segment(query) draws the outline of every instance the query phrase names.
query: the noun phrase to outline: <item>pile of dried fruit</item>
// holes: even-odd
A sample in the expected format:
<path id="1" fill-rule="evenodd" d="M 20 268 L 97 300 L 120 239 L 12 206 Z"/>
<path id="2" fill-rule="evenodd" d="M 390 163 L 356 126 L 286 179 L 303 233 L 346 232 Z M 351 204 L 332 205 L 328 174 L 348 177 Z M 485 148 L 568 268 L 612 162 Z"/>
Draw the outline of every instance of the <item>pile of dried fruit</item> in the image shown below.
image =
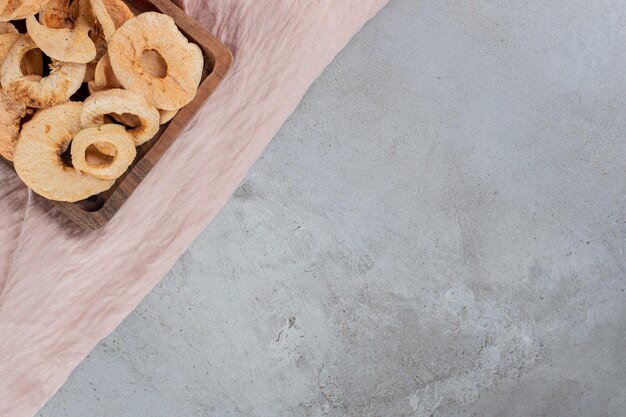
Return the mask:
<path id="1" fill-rule="evenodd" d="M 169 16 L 153 12 L 143 13 L 135 17 L 123 0 L 0 0 L 0 155 L 11 161 L 22 180 L 37 193 L 51 200 L 74 202 L 108 190 L 136 158 L 136 147 L 152 139 L 162 125 L 172 119 L 181 108 L 194 99 L 200 81 L 204 62 L 200 48 L 186 39 Z M 88 97 L 82 101 L 73 101 L 81 87 L 88 90 Z M 24 19 L 26 34 L 21 34 L 11 22 Z M 63 161 L 62 155 L 68 151 L 71 158 L 71 165 Z M 50 68 L 44 72 L 44 63 Z"/>

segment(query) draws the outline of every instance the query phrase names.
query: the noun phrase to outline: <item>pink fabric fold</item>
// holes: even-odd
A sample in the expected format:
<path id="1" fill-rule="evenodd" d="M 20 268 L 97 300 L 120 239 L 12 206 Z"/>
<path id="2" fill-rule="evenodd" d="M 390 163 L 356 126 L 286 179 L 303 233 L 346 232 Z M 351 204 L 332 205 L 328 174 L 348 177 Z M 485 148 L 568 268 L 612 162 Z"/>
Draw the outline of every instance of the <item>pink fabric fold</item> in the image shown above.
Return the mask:
<path id="1" fill-rule="evenodd" d="M 248 170 L 295 107 L 309 86 L 356 31 L 385 4 L 388 0 L 282 0 L 266 1 L 232 0 L 198 1 L 186 1 L 182 6 L 232 49 L 236 60 L 231 73 L 183 134 L 108 225 L 97 232 L 85 232 L 68 220 L 47 202 L 29 192 L 4 165 L 0 167 L 0 297 L 0 417 L 28 417 L 34 415 L 64 382 L 80 361 L 132 311 L 167 272 L 188 246 L 225 204 Z"/>

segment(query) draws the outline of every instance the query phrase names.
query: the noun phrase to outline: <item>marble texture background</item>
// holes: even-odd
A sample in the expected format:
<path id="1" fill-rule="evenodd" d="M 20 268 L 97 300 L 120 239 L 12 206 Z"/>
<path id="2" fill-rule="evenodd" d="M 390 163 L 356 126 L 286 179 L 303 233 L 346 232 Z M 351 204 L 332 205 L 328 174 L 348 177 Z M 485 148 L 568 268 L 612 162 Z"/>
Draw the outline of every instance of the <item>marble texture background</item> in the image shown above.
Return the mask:
<path id="1" fill-rule="evenodd" d="M 169 274 L 130 317 L 89 356 L 38 417 L 407 416 L 511 416 L 623 417 L 626 400 L 626 272 L 626 1 L 394 0 L 358 35 L 315 84 L 219 217 L 194 243 Z"/>

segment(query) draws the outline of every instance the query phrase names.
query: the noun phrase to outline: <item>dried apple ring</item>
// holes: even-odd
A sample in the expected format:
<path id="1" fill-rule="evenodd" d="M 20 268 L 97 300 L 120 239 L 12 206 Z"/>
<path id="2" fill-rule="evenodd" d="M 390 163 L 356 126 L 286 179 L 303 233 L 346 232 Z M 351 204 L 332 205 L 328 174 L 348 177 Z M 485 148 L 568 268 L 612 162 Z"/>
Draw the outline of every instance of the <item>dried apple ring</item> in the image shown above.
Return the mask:
<path id="1" fill-rule="evenodd" d="M 0 69 L 0 81 L 6 94 L 29 107 L 45 108 L 66 102 L 80 88 L 85 72 L 85 64 L 66 63 L 52 62 L 50 75 L 42 79 L 34 79 L 23 72 L 22 61 L 28 52 L 39 48 L 27 34 L 23 36 L 12 46 Z"/>
<path id="2" fill-rule="evenodd" d="M 110 39 L 108 51 L 113 69 L 117 77 L 125 88 L 142 94 L 159 109 L 168 110 L 176 110 L 186 105 L 194 98 L 201 80 L 203 65 L 203 56 L 199 46 L 189 42 L 179 30 L 171 17 L 153 12 L 147 12 L 129 20 L 120 27 Z M 154 50 L 162 56 L 167 65 L 167 72 L 164 78 L 157 78 L 147 73 L 140 64 L 143 53 L 148 50 Z"/>
<path id="3" fill-rule="evenodd" d="M 51 29 L 74 29 L 74 21 L 78 18 L 79 2 L 78 0 L 49 0 L 40 11 L 38 15 L 38 20 L 41 25 Z M 91 61 L 87 64 L 86 73 L 83 82 L 88 82 L 93 80 L 94 71 L 97 59 Z M 90 38 L 94 40 L 93 34 L 95 30 L 90 31 Z M 95 45 L 97 50 L 96 59 L 99 52 L 98 45 Z M 101 49 L 106 50 L 106 44 Z"/>
<path id="4" fill-rule="evenodd" d="M 12 162 L 14 150 L 18 140 L 20 131 L 20 124 L 21 120 L 26 114 L 27 108 L 22 104 L 12 99 L 0 90 L 0 155 Z"/>
<path id="5" fill-rule="evenodd" d="M 114 180 L 120 177 L 125 172 L 136 157 L 136 148 L 132 136 L 123 126 L 112 124 L 107 124 L 102 126 L 87 128 L 82 130 L 74 137 L 71 147 L 72 164 L 74 168 L 82 172 L 93 176 L 97 178 L 104 179 Z M 100 151 L 102 149 L 107 151 L 104 155 L 109 156 L 110 160 L 98 161 L 102 163 L 94 164 L 89 162 L 87 158 L 89 150 L 92 146 Z M 113 152 L 110 151 L 113 146 Z"/>
<path id="6" fill-rule="evenodd" d="M 96 67 L 93 81 L 88 82 L 88 87 L 90 94 L 94 94 L 95 92 L 107 90 L 113 88 L 122 88 L 121 84 L 115 75 L 111 66 L 109 55 L 105 54 L 100 60 Z M 143 55 L 141 60 L 142 66 L 149 72 L 153 74 L 165 73 L 167 67 L 160 59 L 160 55 L 153 51 L 147 51 Z M 170 121 L 178 113 L 179 109 L 175 110 L 163 110 L 159 109 L 160 120 L 160 124 L 164 124 Z M 138 125 L 132 118 L 113 115 L 115 120 L 125 125 L 134 127 Z"/>
<path id="7" fill-rule="evenodd" d="M 14 154 L 14 167 L 19 177 L 36 193 L 50 200 L 73 202 L 79 201 L 107 190 L 113 185 L 115 181 L 99 179 L 82 173 L 71 167 L 65 165 L 61 159 L 60 153 L 81 130 L 80 123 L 81 103 L 71 102 L 37 112 L 30 121 L 23 126 Z"/>
<path id="8" fill-rule="evenodd" d="M 41 25 L 33 15 L 26 18 L 26 24 L 28 33 L 40 49 L 47 55 L 53 59 L 64 62 L 87 64 L 96 57 L 96 47 L 89 35 L 89 31 L 93 30 L 95 23 L 95 18 L 89 0 L 79 0 L 79 15 L 72 28 L 61 28 L 55 29 Z"/>
<path id="9" fill-rule="evenodd" d="M 95 93 L 85 100 L 83 110 L 81 116 L 81 122 L 83 127 L 91 127 L 101 125 L 105 123 L 104 116 L 111 114 L 124 115 L 133 115 L 138 117 L 139 125 L 129 130 L 129 132 L 133 137 L 136 146 L 138 146 L 150 140 L 159 131 L 159 122 L 160 118 L 158 110 L 142 96 L 131 91 L 119 89 L 109 89 L 111 90 L 100 91 Z"/>

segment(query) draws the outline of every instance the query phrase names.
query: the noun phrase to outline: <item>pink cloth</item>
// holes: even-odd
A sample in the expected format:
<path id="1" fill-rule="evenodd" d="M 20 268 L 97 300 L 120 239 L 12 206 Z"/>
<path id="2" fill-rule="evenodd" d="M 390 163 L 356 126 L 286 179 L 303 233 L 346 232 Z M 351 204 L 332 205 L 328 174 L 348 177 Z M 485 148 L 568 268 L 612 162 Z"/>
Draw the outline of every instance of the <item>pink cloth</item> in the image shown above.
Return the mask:
<path id="1" fill-rule="evenodd" d="M 197 1 L 185 1 L 185 9 L 227 44 L 234 52 L 235 62 L 230 74 L 185 132 L 145 180 L 107 227 L 96 232 L 82 231 L 42 199 L 31 194 L 6 167 L 0 166 L 0 290 L 5 287 L 0 296 L 0 417 L 26 417 L 34 415 L 64 382 L 76 365 L 132 311 L 167 272 L 188 246 L 224 205 L 251 166 L 295 107 L 309 86 L 356 31 L 385 4 L 388 0 L 274 0 L 270 1 L 228 0 Z"/>

